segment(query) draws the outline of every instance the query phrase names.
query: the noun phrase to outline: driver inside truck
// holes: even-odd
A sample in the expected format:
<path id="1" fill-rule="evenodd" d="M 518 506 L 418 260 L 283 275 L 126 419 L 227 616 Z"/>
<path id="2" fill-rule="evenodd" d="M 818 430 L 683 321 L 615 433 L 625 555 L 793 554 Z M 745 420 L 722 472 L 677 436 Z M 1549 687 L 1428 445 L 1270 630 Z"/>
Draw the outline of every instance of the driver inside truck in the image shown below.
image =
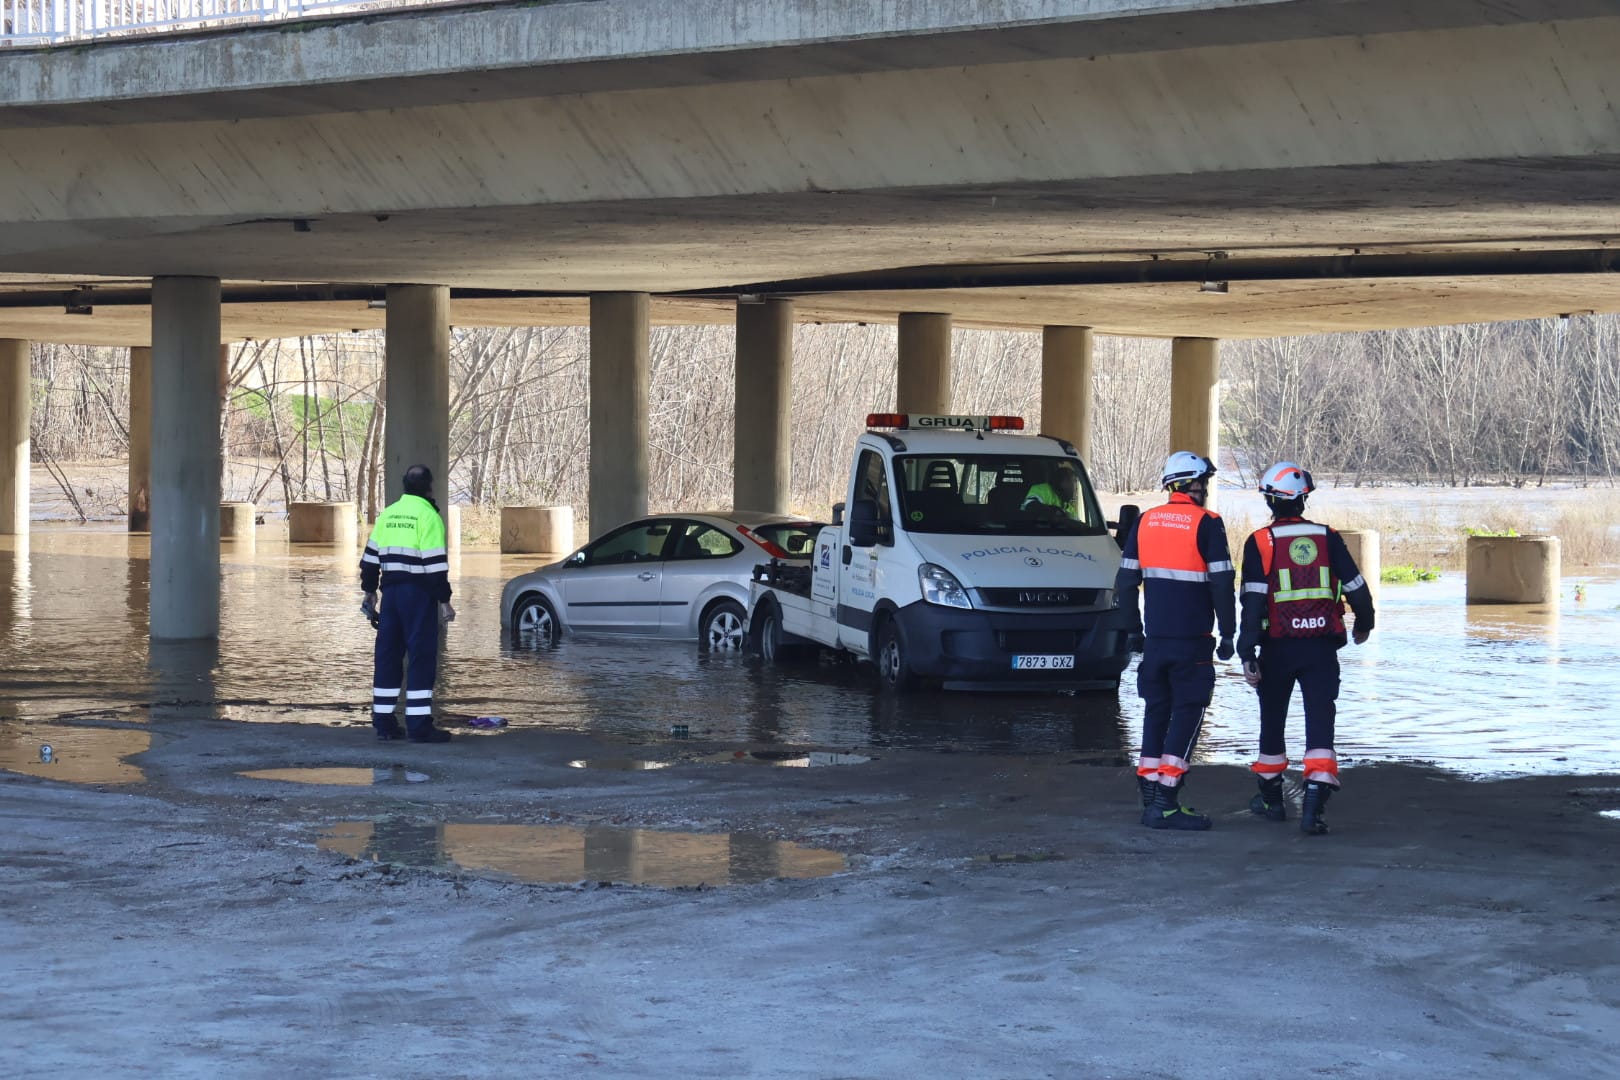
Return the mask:
<path id="1" fill-rule="evenodd" d="M 1068 462 L 1059 462 L 1052 470 L 1049 482 L 1032 486 L 1025 497 L 1021 508 L 1042 517 L 1055 518 L 1064 515 L 1073 520 L 1078 520 L 1079 516 L 1077 474 Z"/>

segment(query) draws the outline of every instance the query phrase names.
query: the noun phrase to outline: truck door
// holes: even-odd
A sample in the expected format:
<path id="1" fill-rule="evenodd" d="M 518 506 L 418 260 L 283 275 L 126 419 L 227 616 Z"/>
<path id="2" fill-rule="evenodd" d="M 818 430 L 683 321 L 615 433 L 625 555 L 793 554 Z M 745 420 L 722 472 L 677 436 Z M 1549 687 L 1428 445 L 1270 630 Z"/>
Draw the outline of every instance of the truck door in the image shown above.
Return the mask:
<path id="1" fill-rule="evenodd" d="M 877 450 L 867 448 L 862 450 L 856 462 L 848 504 L 849 512 L 840 553 L 840 586 L 838 592 L 839 645 L 864 656 L 869 650 L 869 637 L 877 595 L 877 567 L 880 548 L 893 543 L 892 495 L 886 460 Z M 875 517 L 876 528 L 872 536 L 858 536 L 855 526 L 858 516 L 871 512 Z"/>

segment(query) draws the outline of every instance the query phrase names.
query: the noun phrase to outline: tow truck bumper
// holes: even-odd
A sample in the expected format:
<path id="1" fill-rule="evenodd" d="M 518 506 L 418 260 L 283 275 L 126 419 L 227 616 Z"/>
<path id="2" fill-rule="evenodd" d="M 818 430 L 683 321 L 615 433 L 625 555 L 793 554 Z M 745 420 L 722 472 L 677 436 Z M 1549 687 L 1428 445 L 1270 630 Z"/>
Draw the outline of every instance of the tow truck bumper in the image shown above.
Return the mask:
<path id="1" fill-rule="evenodd" d="M 895 615 L 905 641 L 912 669 L 921 677 L 941 680 L 948 689 L 1017 689 L 1042 690 L 1115 688 L 1130 659 L 1124 618 L 1116 611 L 1075 613 L 1002 612 L 958 609 L 920 602 L 899 609 Z M 1075 666 L 1067 669 L 1014 669 L 1014 656 L 1072 656 Z"/>

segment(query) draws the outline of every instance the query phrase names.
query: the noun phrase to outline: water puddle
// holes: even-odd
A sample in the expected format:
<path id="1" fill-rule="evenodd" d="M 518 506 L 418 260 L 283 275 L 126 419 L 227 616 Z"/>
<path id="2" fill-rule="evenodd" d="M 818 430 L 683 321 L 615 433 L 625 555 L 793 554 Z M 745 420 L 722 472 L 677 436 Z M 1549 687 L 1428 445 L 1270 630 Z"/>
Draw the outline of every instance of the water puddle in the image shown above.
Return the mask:
<path id="1" fill-rule="evenodd" d="M 790 751 L 784 750 L 738 751 L 702 757 L 698 760 L 707 763 L 752 764 L 791 768 L 807 768 L 864 764 L 873 761 L 872 757 L 850 753 Z"/>
<path id="2" fill-rule="evenodd" d="M 597 758 L 595 759 L 576 759 L 568 762 L 569 768 L 618 771 L 649 771 L 665 769 L 681 763 L 680 761 L 668 761 L 628 758 Z"/>
<path id="3" fill-rule="evenodd" d="M 143 770 L 125 759 L 152 749 L 152 733 L 140 730 L 42 725 L 0 725 L 0 769 L 8 772 L 79 784 L 106 785 L 137 783 L 146 780 Z"/>
<path id="4" fill-rule="evenodd" d="M 387 820 L 337 823 L 318 840 L 318 847 L 357 859 L 427 868 L 454 868 L 536 883 L 612 882 L 663 887 L 745 885 L 781 878 L 805 879 L 831 875 L 847 869 L 841 853 L 743 834 L 705 834 L 636 829 L 460 823 L 422 824 Z"/>
<path id="5" fill-rule="evenodd" d="M 393 784 L 420 783 L 428 781 L 430 775 L 407 770 L 400 765 L 387 768 L 362 768 L 340 767 L 308 768 L 300 767 L 244 771 L 236 774 L 245 778 L 311 785 L 342 786 L 360 787 Z"/>

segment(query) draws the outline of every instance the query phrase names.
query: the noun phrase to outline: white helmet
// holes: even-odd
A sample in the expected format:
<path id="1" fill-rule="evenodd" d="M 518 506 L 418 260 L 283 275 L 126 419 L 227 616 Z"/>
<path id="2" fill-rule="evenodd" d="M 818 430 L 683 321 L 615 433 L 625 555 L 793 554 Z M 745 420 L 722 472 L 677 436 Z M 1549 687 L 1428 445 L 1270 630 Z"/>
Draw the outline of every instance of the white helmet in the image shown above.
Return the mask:
<path id="1" fill-rule="evenodd" d="M 1167 489 L 1173 489 L 1184 483 L 1213 476 L 1216 471 L 1215 466 L 1206 458 L 1190 451 L 1178 451 L 1171 454 L 1165 464 L 1161 479 L 1162 486 Z"/>
<path id="2" fill-rule="evenodd" d="M 1293 462 L 1283 461 L 1273 465 L 1262 475 L 1258 490 L 1266 497 L 1289 500 L 1301 498 L 1315 490 L 1311 474 Z"/>

